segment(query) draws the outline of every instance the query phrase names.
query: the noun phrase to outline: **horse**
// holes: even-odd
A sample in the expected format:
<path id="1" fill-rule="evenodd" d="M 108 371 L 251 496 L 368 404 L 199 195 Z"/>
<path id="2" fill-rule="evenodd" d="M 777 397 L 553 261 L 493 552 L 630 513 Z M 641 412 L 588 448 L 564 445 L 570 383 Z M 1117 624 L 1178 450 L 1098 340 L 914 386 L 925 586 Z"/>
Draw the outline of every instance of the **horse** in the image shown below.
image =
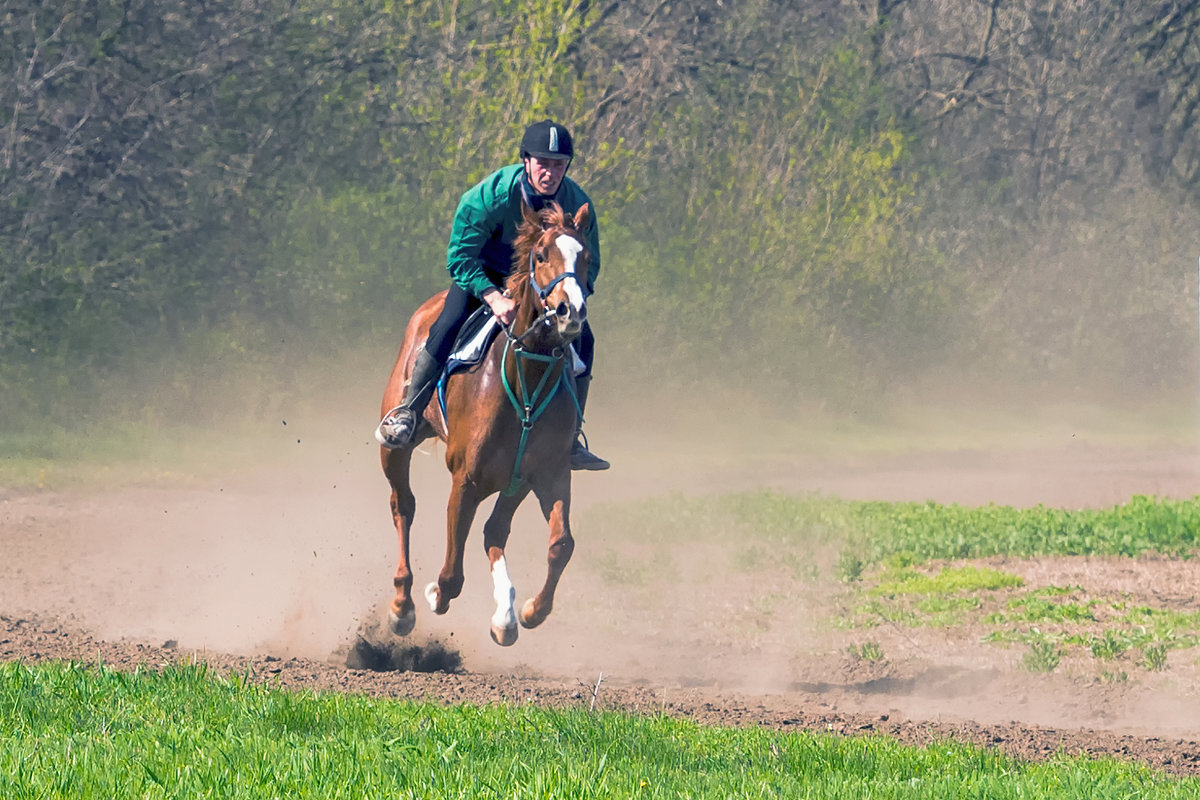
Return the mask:
<path id="1" fill-rule="evenodd" d="M 393 582 L 395 591 L 388 614 L 393 633 L 406 636 L 415 625 L 409 545 L 416 503 L 409 481 L 412 449 L 434 435 L 445 444 L 445 462 L 452 478 L 447 508 L 445 560 L 436 579 L 423 592 L 432 612 L 443 615 L 462 590 L 464 546 L 479 505 L 493 494 L 499 495 L 483 528 L 483 545 L 490 565 L 496 609 L 490 621 L 491 638 L 500 646 L 511 646 L 518 638 L 518 627 L 535 628 L 550 615 L 558 582 L 575 548 L 569 521 L 571 497 L 570 453 L 580 415 L 574 387 L 572 341 L 579 335 L 587 315 L 584 290 L 590 256 L 584 235 L 591 211 L 586 203 L 573 216 L 552 202 L 538 214 L 525 205 L 514 243 L 513 267 L 505 289 L 517 303 L 515 319 L 494 338 L 479 364 L 446 376 L 426 409 L 410 446 L 393 450 L 381 448 L 382 469 L 391 487 L 390 507 L 399 542 L 399 561 Z M 543 587 L 514 612 L 515 592 L 504 553 L 515 511 L 532 491 L 549 526 L 548 569 Z M 447 291 L 427 299 L 413 314 L 382 399 L 381 414 L 399 404 L 417 353 L 441 310 Z"/>

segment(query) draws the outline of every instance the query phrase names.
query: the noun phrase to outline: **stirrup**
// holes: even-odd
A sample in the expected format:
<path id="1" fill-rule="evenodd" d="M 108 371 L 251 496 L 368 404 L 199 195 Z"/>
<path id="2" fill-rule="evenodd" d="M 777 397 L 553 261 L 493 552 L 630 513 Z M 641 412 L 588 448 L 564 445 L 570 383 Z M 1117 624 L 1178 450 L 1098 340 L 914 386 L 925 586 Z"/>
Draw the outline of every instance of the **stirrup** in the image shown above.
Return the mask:
<path id="1" fill-rule="evenodd" d="M 581 432 L 574 442 L 570 455 L 570 464 L 573 471 L 583 470 L 588 471 L 597 471 L 609 469 L 610 463 L 590 452 L 587 447 L 586 438 Z"/>
<path id="2" fill-rule="evenodd" d="M 397 406 L 386 414 L 375 431 L 375 439 L 383 447 L 394 450 L 408 446 L 412 443 L 418 423 L 415 413 L 409 408 L 402 406 Z"/>

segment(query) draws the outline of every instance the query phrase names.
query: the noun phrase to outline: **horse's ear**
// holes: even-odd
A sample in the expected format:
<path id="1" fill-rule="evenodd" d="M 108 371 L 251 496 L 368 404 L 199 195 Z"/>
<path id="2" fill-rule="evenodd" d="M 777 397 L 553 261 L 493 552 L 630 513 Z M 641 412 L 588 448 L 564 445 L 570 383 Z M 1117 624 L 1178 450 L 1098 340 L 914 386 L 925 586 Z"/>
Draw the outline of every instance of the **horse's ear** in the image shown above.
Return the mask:
<path id="1" fill-rule="evenodd" d="M 540 216 L 526 203 L 522 201 L 521 206 L 523 219 L 526 224 L 533 227 L 540 227 L 541 223 Z"/>
<path id="2" fill-rule="evenodd" d="M 574 225 L 577 231 L 585 231 L 588 226 L 590 215 L 590 204 L 585 202 L 577 211 L 574 217 Z"/>

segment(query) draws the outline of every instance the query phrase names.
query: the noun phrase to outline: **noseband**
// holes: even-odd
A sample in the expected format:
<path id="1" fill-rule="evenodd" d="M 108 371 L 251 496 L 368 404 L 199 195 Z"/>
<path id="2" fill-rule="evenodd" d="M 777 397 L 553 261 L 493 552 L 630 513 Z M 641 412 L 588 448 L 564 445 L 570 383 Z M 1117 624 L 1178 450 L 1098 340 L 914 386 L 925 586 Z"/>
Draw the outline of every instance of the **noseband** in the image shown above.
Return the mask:
<path id="1" fill-rule="evenodd" d="M 531 248 L 529 264 L 530 283 L 543 307 L 548 313 L 549 309 L 546 300 L 551 291 L 561 282 L 569 277 L 576 277 L 575 271 L 565 271 L 556 276 L 547 286 L 543 287 L 539 284 L 536 278 L 536 259 L 537 247 Z"/>

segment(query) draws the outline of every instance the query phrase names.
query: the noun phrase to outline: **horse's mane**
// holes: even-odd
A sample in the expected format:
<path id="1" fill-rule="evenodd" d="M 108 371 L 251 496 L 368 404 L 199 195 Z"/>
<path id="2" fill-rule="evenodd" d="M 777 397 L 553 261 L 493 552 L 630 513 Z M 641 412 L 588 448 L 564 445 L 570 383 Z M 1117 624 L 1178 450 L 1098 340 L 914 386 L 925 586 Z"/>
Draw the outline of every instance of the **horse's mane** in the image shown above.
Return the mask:
<path id="1" fill-rule="evenodd" d="M 505 285 L 511 297 L 519 297 L 529 283 L 529 261 L 531 251 L 546 230 L 560 228 L 575 232 L 573 217 L 564 212 L 561 206 L 553 201 L 536 214 L 541 224 L 532 224 L 524 219 L 518 227 L 516 237 L 513 242 L 513 256 L 512 267 Z"/>

